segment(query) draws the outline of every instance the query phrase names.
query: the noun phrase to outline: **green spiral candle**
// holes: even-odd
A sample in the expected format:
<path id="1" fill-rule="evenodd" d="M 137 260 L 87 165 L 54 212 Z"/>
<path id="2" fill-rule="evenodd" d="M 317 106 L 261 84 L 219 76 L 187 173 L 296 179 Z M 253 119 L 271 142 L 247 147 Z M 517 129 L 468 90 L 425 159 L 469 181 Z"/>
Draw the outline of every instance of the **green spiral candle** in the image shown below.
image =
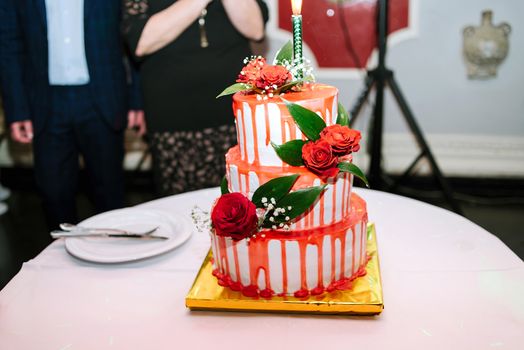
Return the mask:
<path id="1" fill-rule="evenodd" d="M 295 67 L 299 67 L 297 69 L 296 79 L 303 79 L 303 67 L 302 69 L 303 61 L 303 54 L 302 31 L 302 15 L 292 15 L 293 37 L 293 63 Z"/>

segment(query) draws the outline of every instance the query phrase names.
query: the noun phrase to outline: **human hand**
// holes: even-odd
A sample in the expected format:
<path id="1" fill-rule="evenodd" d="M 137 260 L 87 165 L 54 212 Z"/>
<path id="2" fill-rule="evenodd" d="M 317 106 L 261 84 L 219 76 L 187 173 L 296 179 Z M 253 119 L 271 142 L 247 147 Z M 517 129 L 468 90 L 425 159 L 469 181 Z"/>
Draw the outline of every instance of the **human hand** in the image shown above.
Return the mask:
<path id="1" fill-rule="evenodd" d="M 33 128 L 31 120 L 23 120 L 25 121 L 20 121 L 12 123 L 10 129 L 11 127 L 11 135 L 12 139 L 18 142 L 25 144 L 31 143 L 33 138 Z"/>
<path id="2" fill-rule="evenodd" d="M 214 1 L 215 0 L 202 0 L 200 1 L 203 7 L 206 8 L 210 3 Z"/>
<path id="3" fill-rule="evenodd" d="M 146 132 L 147 131 L 145 119 L 143 110 L 129 110 L 128 115 L 128 128 L 136 130 L 139 136 L 143 136 Z"/>

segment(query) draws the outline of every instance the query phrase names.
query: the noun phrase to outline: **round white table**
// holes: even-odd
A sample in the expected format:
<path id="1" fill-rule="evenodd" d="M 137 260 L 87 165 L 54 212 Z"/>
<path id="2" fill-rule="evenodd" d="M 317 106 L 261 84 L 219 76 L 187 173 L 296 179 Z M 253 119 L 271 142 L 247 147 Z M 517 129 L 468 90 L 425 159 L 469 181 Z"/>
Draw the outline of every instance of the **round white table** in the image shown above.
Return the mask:
<path id="1" fill-rule="evenodd" d="M 56 241 L 35 258 L 24 264 L 21 270 L 0 293 L 0 350 L 27 349 L 51 350 L 84 349 L 95 350 L 112 349 L 339 349 L 524 349 L 524 263 L 496 237 L 464 218 L 453 213 L 415 200 L 376 191 L 355 189 L 368 203 L 369 217 L 376 225 L 384 295 L 385 309 L 379 317 L 362 317 L 190 311 L 185 308 L 184 299 L 209 248 L 208 234 L 195 232 L 184 245 L 166 254 L 138 262 L 110 265 L 95 264 L 75 259 L 66 252 L 62 241 Z M 146 203 L 142 207 L 158 208 L 188 215 L 195 204 L 207 209 L 219 194 L 218 189 L 209 189 L 170 197 Z"/>

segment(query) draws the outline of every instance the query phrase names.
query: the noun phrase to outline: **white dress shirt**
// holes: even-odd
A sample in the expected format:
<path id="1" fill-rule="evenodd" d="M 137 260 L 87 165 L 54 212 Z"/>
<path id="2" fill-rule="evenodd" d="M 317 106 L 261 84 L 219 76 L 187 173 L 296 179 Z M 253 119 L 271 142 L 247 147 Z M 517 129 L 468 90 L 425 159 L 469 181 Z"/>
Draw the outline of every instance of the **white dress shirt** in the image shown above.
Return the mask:
<path id="1" fill-rule="evenodd" d="M 49 69 L 49 83 L 52 85 L 84 85 L 89 83 L 89 74 L 85 52 L 84 37 L 84 0 L 45 0 L 46 6 L 48 47 Z"/>

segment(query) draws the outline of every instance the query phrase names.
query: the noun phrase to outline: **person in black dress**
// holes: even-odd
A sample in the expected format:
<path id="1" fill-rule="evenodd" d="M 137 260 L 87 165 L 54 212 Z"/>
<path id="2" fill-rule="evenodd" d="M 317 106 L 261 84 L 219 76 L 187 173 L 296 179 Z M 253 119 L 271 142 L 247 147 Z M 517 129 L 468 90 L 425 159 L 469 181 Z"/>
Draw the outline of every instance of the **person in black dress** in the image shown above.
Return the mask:
<path id="1" fill-rule="evenodd" d="M 265 2 L 258 0 L 124 0 L 123 32 L 130 49 L 139 61 L 146 118 L 156 184 L 160 195 L 166 195 L 218 185 L 225 172 L 224 153 L 236 143 L 236 133 L 230 98 L 215 99 L 224 88 L 232 84 L 243 67 L 243 59 L 251 55 L 249 40 L 262 40 L 264 33 L 264 25 L 268 18 L 268 12 Z"/>

